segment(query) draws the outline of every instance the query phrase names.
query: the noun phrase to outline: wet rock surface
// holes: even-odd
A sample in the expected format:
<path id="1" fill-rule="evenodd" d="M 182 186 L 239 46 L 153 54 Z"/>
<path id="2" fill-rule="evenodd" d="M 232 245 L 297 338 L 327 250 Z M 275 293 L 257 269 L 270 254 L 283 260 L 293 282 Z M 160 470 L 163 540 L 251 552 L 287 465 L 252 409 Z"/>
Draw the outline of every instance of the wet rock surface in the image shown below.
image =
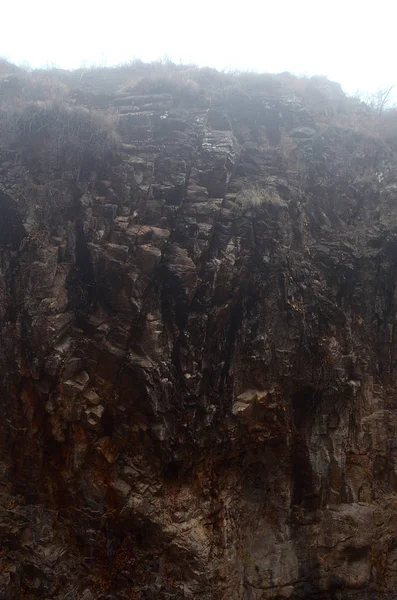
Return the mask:
<path id="1" fill-rule="evenodd" d="M 0 373 L 2 404 L 0 447 L 0 594 L 2 598 L 106 599 L 149 599 L 260 600 L 280 598 L 355 599 L 394 598 L 396 593 L 397 529 L 397 392 L 396 369 L 397 186 L 396 153 L 376 138 L 339 127 L 320 125 L 312 111 L 296 97 L 274 100 L 259 92 L 242 101 L 208 107 L 179 105 L 171 94 L 129 94 L 97 99 L 118 111 L 121 148 L 115 160 L 73 179 L 39 181 L 31 166 L 4 151 L 0 157 Z"/>

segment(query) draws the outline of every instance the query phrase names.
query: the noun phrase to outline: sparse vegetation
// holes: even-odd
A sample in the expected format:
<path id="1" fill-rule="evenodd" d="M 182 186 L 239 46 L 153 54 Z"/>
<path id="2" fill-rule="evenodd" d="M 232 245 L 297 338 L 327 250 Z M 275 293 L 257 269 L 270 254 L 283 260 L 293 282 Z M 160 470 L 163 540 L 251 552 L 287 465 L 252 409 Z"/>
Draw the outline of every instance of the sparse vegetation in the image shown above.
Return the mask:
<path id="1" fill-rule="evenodd" d="M 236 204 L 243 209 L 247 209 L 267 205 L 271 205 L 286 206 L 286 204 L 280 196 L 274 187 L 264 185 L 262 186 L 259 184 L 248 188 L 244 188 L 236 197 Z"/>
<path id="2" fill-rule="evenodd" d="M 13 71 L 4 60 L 0 65 L 0 147 L 13 151 L 37 176 L 50 171 L 59 176 L 68 173 L 73 179 L 78 178 L 82 171 L 99 164 L 114 151 L 117 143 L 116 128 L 116 115 L 108 111 L 101 111 L 78 105 L 74 100 L 70 88 L 52 72 L 28 72 L 24 70 Z"/>
<path id="3" fill-rule="evenodd" d="M 388 87 L 380 89 L 374 94 L 365 95 L 362 100 L 375 111 L 380 114 L 381 114 L 387 110 L 395 107 L 391 100 L 391 94 L 395 86 L 393 85 Z"/>
<path id="4" fill-rule="evenodd" d="M 115 67 L 96 67 L 71 71 L 55 69 L 29 71 L 15 66 L 1 58 L 0 63 L 0 145 L 17 152 L 29 166 L 37 171 L 51 169 L 70 173 L 77 178 L 82 170 L 105 159 L 116 147 L 117 137 L 116 133 L 117 117 L 107 109 L 115 96 L 134 94 L 151 94 L 166 93 L 172 95 L 175 105 L 193 105 L 203 108 L 213 106 L 229 108 L 237 114 L 246 111 L 250 118 L 256 115 L 252 103 L 273 102 L 284 99 L 301 104 L 315 119 L 319 132 L 333 125 L 377 138 L 397 147 L 397 109 L 390 107 L 391 87 L 366 103 L 357 98 L 348 98 L 338 84 L 331 82 L 325 77 L 298 77 L 289 73 L 273 74 L 245 72 L 221 72 L 211 68 L 199 68 L 192 65 L 179 65 L 166 60 L 146 64 L 138 60 Z M 257 204 L 273 201 L 254 193 L 252 197 Z M 95 97 L 102 99 L 95 105 Z M 101 110 L 95 110 L 94 106 L 101 106 Z"/>
<path id="5" fill-rule="evenodd" d="M 168 93 L 172 95 L 176 95 L 184 99 L 189 103 L 196 104 L 206 100 L 206 94 L 195 79 L 187 72 L 170 71 L 163 74 L 150 74 L 126 86 L 122 91 L 143 94 L 149 94 Z"/>
<path id="6" fill-rule="evenodd" d="M 114 119 L 111 115 L 79 106 L 72 106 L 58 102 L 38 102 L 25 103 L 13 110 L 8 110 L 5 116 L 6 124 L 5 130 L 9 138 L 9 146 L 21 155 L 23 161 L 40 172 L 51 171 L 60 172 L 70 171 L 76 178 L 82 169 L 94 168 L 95 164 L 101 163 L 114 148 L 115 144 Z"/>

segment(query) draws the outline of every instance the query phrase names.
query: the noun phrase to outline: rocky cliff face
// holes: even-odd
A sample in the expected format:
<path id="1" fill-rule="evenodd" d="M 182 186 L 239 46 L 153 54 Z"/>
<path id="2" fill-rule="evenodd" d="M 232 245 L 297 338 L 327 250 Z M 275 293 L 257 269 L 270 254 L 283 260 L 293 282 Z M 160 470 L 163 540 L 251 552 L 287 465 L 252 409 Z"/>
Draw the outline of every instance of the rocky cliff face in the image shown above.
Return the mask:
<path id="1" fill-rule="evenodd" d="M 310 101 L 279 79 L 277 95 L 265 87 L 205 103 L 168 93 L 79 93 L 78 103 L 116 112 L 119 147 L 99 161 L 89 161 L 77 172 L 46 170 L 34 159 L 49 140 L 35 139 L 36 155 L 18 145 L 3 145 L 0 157 L 0 359 L 1 391 L 0 586 L 2 598 L 111 599 L 269 600 L 278 598 L 367 599 L 395 598 L 397 569 L 397 336 L 397 174 L 395 150 L 380 138 L 341 124 L 337 117 L 347 101 L 337 86 L 322 82 Z M 12 75 L 3 79 L 2 95 L 12 89 Z"/>

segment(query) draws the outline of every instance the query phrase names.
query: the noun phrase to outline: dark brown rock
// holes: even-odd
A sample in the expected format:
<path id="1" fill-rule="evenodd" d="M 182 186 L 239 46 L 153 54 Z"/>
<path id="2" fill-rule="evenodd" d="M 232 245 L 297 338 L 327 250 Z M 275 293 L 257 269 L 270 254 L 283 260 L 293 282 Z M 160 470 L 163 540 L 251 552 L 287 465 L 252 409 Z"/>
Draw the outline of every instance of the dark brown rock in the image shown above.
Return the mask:
<path id="1" fill-rule="evenodd" d="M 274 600 L 284 598 L 392 600 L 396 595 L 397 499 L 396 334 L 396 147 L 358 129 L 339 87 L 321 81 L 304 93 L 290 87 L 293 78 L 285 74 L 245 93 L 240 88 L 197 99 L 186 93 L 100 92 L 76 92 L 72 100 L 87 105 L 120 110 L 118 151 L 96 155 L 78 172 L 58 171 L 50 161 L 44 175 L 32 157 L 0 147 L 0 379 L 2 406 L 0 433 L 0 596 L 5 598 L 110 599 Z"/>

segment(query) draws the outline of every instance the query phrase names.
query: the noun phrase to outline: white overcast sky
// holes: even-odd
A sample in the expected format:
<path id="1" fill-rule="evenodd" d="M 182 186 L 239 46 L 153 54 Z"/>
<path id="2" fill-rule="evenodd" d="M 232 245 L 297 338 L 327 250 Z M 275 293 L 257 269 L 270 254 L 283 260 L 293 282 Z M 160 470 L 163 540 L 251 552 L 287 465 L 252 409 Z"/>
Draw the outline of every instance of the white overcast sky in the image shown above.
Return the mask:
<path id="1" fill-rule="evenodd" d="M 174 61 L 211 66 L 222 69 L 237 69 L 273 72 L 289 71 L 298 74 L 321 74 L 340 82 L 347 93 L 373 92 L 397 82 L 396 49 L 397 41 L 396 28 L 397 0 L 335 0 L 331 2 L 320 0 L 200 0 L 196 2 L 183 0 L 3 0 L 1 10 L 0 55 L 18 64 L 26 63 L 34 67 L 51 66 L 74 68 L 96 64 L 111 65 L 137 58 L 148 61 L 167 56 Z"/>

